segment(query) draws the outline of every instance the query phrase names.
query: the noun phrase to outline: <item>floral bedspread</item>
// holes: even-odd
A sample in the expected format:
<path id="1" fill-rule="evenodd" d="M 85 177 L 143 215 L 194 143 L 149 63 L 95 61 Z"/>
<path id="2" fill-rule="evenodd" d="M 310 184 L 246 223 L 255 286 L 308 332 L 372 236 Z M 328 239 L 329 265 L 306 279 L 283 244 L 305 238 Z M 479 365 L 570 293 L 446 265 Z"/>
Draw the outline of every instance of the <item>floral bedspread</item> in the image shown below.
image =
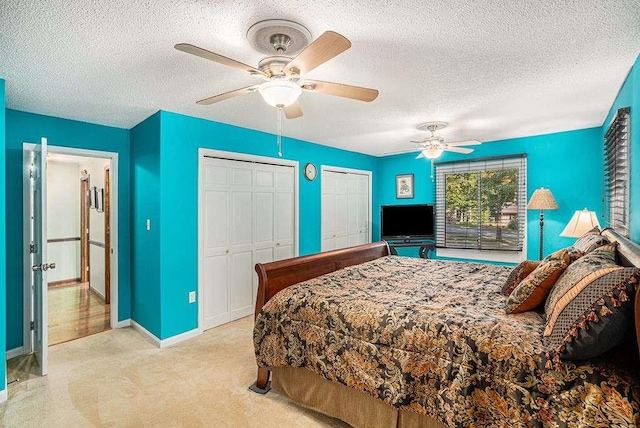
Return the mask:
<path id="1" fill-rule="evenodd" d="M 398 408 L 432 416 L 450 426 L 640 426 L 640 378 L 603 360 L 551 365 L 542 341 L 544 323 L 541 315 L 535 312 L 507 315 L 504 310 L 506 297 L 499 292 L 511 268 L 471 263 L 460 263 L 389 256 L 345 269 L 289 287 L 272 298 L 257 317 L 254 332 L 254 343 L 258 365 L 262 367 L 304 367 L 330 380 L 344 384 Z"/>

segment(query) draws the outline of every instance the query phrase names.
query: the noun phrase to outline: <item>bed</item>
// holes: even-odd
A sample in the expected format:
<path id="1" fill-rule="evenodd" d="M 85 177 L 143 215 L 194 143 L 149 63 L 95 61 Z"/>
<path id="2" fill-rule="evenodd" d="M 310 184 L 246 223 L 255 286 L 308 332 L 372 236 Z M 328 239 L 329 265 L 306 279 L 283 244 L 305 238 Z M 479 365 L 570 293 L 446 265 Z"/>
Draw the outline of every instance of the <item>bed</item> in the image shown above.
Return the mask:
<path id="1" fill-rule="evenodd" d="M 265 393 L 271 387 L 301 404 L 338 418 L 354 426 L 408 427 L 479 426 L 635 426 L 640 424 L 640 381 L 638 375 L 638 339 L 640 332 L 640 299 L 635 297 L 636 335 L 630 335 L 626 345 L 595 359 L 559 362 L 550 355 L 542 337 L 544 326 L 543 314 L 533 311 L 511 316 L 504 312 L 505 298 L 499 290 L 512 268 L 500 266 L 390 257 L 387 244 L 382 242 L 255 266 L 259 279 L 254 336 L 258 374 L 252 390 Z M 617 243 L 622 263 L 628 266 L 640 266 L 640 247 L 610 229 L 602 233 Z"/>

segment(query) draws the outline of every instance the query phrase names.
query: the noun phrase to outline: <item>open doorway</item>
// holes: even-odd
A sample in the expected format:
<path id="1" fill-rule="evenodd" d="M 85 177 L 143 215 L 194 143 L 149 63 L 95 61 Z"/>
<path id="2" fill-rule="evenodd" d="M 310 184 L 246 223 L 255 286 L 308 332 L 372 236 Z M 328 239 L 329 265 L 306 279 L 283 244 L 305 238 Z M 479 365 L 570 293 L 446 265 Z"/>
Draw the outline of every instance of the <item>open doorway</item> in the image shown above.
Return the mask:
<path id="1" fill-rule="evenodd" d="M 45 137 L 39 143 L 24 143 L 23 217 L 24 221 L 24 332 L 22 354 L 36 363 L 33 374 L 46 375 L 48 346 L 122 326 L 118 321 L 118 215 L 118 153 L 48 146 Z"/>
<path id="2" fill-rule="evenodd" d="M 73 340 L 110 329 L 110 285 L 109 280 L 110 262 L 109 245 L 110 237 L 109 220 L 110 194 L 109 177 L 111 159 L 85 157 L 65 154 L 49 153 L 47 159 L 47 258 L 49 264 L 54 263 L 56 267 L 48 272 L 48 346 Z"/>

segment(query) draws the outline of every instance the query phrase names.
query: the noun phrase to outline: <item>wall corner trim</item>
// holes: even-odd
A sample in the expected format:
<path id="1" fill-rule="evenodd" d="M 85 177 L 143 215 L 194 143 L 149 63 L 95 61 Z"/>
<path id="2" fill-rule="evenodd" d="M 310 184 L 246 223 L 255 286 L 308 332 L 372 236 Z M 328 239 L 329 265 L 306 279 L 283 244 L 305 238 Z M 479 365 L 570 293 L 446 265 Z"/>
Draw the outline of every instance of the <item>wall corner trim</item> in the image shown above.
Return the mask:
<path id="1" fill-rule="evenodd" d="M 176 335 L 170 337 L 166 339 L 161 340 L 160 348 L 165 348 L 193 338 L 202 334 L 202 331 L 197 328 L 192 330 Z"/>
<path id="2" fill-rule="evenodd" d="M 135 321 L 130 319 L 130 325 L 136 330 L 148 341 L 159 348 L 164 348 L 169 347 L 192 338 L 201 335 L 202 331 L 197 328 L 165 339 L 161 340 L 146 329 Z"/>
<path id="3" fill-rule="evenodd" d="M 127 319 L 119 321 L 115 324 L 114 328 L 121 328 L 130 327 L 132 322 L 131 319 Z"/>
<path id="4" fill-rule="evenodd" d="M 134 320 L 130 320 L 130 326 L 137 331 L 148 341 L 153 345 L 158 346 L 156 347 L 161 347 L 161 340 L 154 335 L 141 325 Z"/>
<path id="5" fill-rule="evenodd" d="M 20 346 L 6 351 L 6 360 L 8 360 L 25 354 L 28 352 L 25 352 L 24 347 Z"/>

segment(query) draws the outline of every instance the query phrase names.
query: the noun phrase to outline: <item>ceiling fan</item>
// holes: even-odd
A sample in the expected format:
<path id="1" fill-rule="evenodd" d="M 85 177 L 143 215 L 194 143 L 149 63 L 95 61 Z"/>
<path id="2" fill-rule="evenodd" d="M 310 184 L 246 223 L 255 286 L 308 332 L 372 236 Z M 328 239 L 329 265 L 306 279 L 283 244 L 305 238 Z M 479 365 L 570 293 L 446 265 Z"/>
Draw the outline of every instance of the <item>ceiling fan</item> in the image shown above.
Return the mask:
<path id="1" fill-rule="evenodd" d="M 197 101 L 201 105 L 208 105 L 238 96 L 258 91 L 267 103 L 284 111 L 285 116 L 289 119 L 300 118 L 303 114 L 298 98 L 303 91 L 321 93 L 368 102 L 375 100 L 379 94 L 378 90 L 343 84 L 308 79 L 303 77 L 312 70 L 350 48 L 352 43 L 344 36 L 329 30 L 307 45 L 311 35 L 306 28 L 294 22 L 281 20 L 269 20 L 254 24 L 248 31 L 247 36 L 253 47 L 268 55 L 259 62 L 256 68 L 205 49 L 186 43 L 175 44 L 175 49 L 262 77 L 266 82 L 234 90 Z M 286 55 L 290 48 L 300 51 L 296 57 Z"/>
<path id="2" fill-rule="evenodd" d="M 435 159 L 442 155 L 442 153 L 446 151 L 463 154 L 470 154 L 474 150 L 463 146 L 478 145 L 482 143 L 477 140 L 470 140 L 446 143 L 443 137 L 435 136 L 435 132 L 448 126 L 448 123 L 444 122 L 427 122 L 417 126 L 417 129 L 425 131 L 429 131 L 431 135 L 419 141 L 410 141 L 413 143 L 418 145 L 418 149 L 420 152 L 416 159 L 422 158 Z"/>

